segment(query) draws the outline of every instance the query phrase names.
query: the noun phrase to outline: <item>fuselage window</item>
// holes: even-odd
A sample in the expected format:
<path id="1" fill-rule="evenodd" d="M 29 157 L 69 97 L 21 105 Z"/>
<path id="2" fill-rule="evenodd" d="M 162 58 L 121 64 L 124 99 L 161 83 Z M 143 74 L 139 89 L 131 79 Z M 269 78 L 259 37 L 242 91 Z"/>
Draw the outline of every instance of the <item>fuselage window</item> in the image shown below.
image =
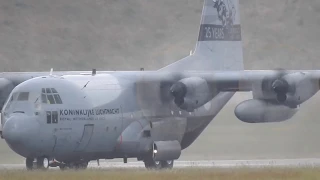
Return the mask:
<path id="1" fill-rule="evenodd" d="M 58 113 L 59 112 L 55 111 L 50 112 L 52 111 L 48 111 L 46 112 L 47 116 L 47 124 L 57 124 L 58 122 Z"/>
<path id="2" fill-rule="evenodd" d="M 54 124 L 58 123 L 58 112 L 57 111 L 53 111 L 52 114 L 52 123 Z"/>
<path id="3" fill-rule="evenodd" d="M 28 101 L 29 96 L 29 92 L 21 92 L 19 95 L 17 100 L 20 101 Z"/>
<path id="4" fill-rule="evenodd" d="M 47 113 L 47 124 L 51 124 L 52 121 L 51 116 L 51 112 L 49 111 L 45 112 Z"/>

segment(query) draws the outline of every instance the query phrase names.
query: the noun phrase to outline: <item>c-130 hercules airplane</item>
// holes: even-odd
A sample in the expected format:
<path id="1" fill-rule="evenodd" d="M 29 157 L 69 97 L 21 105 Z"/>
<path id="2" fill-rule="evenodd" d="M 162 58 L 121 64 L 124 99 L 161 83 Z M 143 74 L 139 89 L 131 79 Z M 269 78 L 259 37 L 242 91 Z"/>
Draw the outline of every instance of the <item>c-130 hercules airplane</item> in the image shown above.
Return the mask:
<path id="1" fill-rule="evenodd" d="M 294 116 L 300 105 L 309 99 L 318 92 L 319 88 L 320 71 L 287 71 L 283 70 L 243 71 L 243 54 L 242 49 L 239 4 L 238 0 L 205 0 L 204 5 L 199 36 L 194 53 L 187 57 L 157 71 L 119 72 L 55 72 L 49 75 L 45 73 L 2 73 L 0 82 L 2 111 L 2 136 L 13 151 L 26 158 L 26 169 L 45 169 L 52 167 L 83 169 L 88 166 L 88 162 L 93 160 L 122 158 L 126 164 L 128 158 L 136 158 L 145 163 L 146 168 L 158 169 L 167 168 L 172 168 L 174 161 L 180 157 L 182 150 L 190 146 L 237 91 L 248 91 L 253 93 L 253 99 L 245 101 L 238 105 L 234 112 L 239 120 L 249 123 L 258 123 L 279 122 L 287 120 Z M 3 103 L 4 98 L 8 100 Z"/>

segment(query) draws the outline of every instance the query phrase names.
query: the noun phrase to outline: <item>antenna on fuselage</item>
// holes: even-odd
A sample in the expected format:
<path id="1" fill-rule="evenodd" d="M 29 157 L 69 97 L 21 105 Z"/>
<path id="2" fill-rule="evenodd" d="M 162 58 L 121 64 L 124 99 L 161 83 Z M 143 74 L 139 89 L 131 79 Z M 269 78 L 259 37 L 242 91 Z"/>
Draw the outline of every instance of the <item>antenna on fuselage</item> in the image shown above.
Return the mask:
<path id="1" fill-rule="evenodd" d="M 92 69 L 92 76 L 95 76 L 96 74 L 96 69 Z"/>
<path id="2" fill-rule="evenodd" d="M 54 75 L 53 74 L 53 68 L 51 68 L 50 72 L 50 76 Z"/>

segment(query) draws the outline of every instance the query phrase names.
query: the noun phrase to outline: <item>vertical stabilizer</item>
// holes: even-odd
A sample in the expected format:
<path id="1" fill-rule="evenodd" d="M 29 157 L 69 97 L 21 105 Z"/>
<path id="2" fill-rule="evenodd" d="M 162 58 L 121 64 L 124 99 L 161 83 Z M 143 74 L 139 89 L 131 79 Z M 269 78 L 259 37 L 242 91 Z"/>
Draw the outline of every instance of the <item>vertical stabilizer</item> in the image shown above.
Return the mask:
<path id="1" fill-rule="evenodd" d="M 240 19 L 239 0 L 205 0 L 202 13 L 200 29 L 195 51 L 192 55 L 162 69 L 164 70 L 175 71 L 183 70 L 188 71 L 211 71 L 234 70 L 243 70 L 243 56 L 242 41 Z"/>

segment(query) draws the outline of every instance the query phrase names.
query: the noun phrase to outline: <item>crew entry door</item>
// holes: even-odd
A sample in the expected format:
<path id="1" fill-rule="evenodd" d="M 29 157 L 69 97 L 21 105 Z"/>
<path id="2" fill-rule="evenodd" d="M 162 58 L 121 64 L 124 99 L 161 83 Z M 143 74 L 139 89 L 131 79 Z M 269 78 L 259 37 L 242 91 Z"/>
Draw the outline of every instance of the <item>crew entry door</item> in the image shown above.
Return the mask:
<path id="1" fill-rule="evenodd" d="M 76 151 L 84 151 L 86 147 L 87 147 L 91 139 L 93 133 L 94 127 L 94 125 L 92 124 L 88 124 L 84 126 L 84 128 L 82 136 L 80 142 L 78 142 L 78 144 L 75 150 Z"/>

